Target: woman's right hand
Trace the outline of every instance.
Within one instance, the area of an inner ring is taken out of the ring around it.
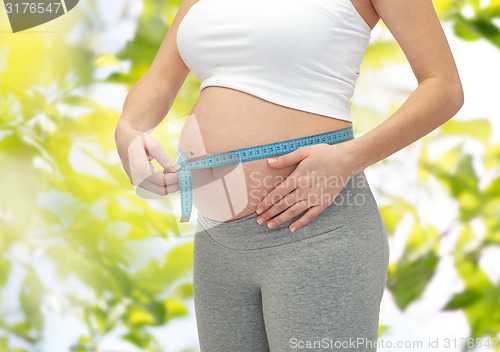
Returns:
[[[123,167],[132,185],[142,188],[162,196],[174,193],[179,190],[178,176],[176,171],[180,170],[180,165],[171,159],[166,153],[159,142],[147,132],[143,132],[133,128],[127,121],[120,119],[115,130],[115,139],[119,156],[122,162]],[[151,162],[154,158],[169,173],[165,174],[159,170],[155,168]]]

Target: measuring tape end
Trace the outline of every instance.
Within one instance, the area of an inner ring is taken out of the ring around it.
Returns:
[[[189,222],[190,217],[181,217],[180,222]]]

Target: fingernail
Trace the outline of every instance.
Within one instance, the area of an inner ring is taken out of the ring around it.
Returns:
[[[172,166],[172,169],[175,171],[177,171],[181,169],[181,165],[176,163]]]
[[[268,226],[270,229],[274,227],[275,225],[275,223],[271,221],[272,222],[268,222]]]
[[[290,231],[291,229],[291,232],[294,232],[296,229],[296,227],[291,227]]]
[[[260,218],[258,218],[257,221],[260,225],[261,224],[264,222],[264,219]]]
[[[268,162],[271,164],[273,164],[277,162],[277,159],[275,158],[268,158]]]
[[[261,214],[263,212],[263,208],[259,208],[255,211],[259,214]]]

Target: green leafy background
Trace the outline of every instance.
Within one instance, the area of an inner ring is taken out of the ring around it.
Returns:
[[[47,331],[57,334],[57,326],[49,326],[48,313],[69,316],[80,324],[69,345],[55,343],[58,351],[168,351],[154,332],[181,318],[192,316],[192,238],[181,236],[193,230],[192,224],[180,227],[171,201],[138,197],[120,165],[114,141],[114,130],[121,111],[97,101],[93,95],[98,84],[127,92],[149,67],[181,1],[145,0],[138,16],[134,17],[124,7],[117,16],[135,21],[137,28],[130,39],[114,52],[94,46],[96,36],[107,28],[94,0],[83,1],[68,15],[24,33],[10,34],[6,14],[1,14],[0,55],[0,351],[48,351]],[[469,120],[453,119],[410,146],[417,154],[413,168],[400,165],[397,158],[391,157],[370,167],[373,171],[393,168],[412,175],[419,192],[430,191],[450,200],[441,207],[452,205],[457,212],[448,227],[422,219],[418,207],[388,185],[373,183],[391,243],[403,242],[401,255],[390,263],[386,294],[401,313],[420,300],[441,262],[452,260],[463,289],[456,291],[438,311],[463,311],[469,326],[469,335],[459,337],[494,342],[500,331],[500,285],[489,277],[479,263],[483,252],[500,244],[500,181],[499,177],[500,145],[491,142],[491,116],[473,116]],[[464,42],[484,41],[500,50],[500,1],[494,0],[485,5],[473,0],[435,0],[434,5],[441,21],[452,25],[454,35]],[[388,66],[407,63],[395,39],[372,38],[362,66],[363,73],[376,72]],[[164,122],[172,122],[189,113],[198,93],[199,84],[191,72]],[[375,109],[354,104],[353,113],[360,118],[354,125],[356,134],[365,131],[387,118]],[[175,157],[175,145],[176,131],[169,136],[158,133],[167,152]],[[460,142],[437,155],[431,147],[457,137]],[[381,338],[392,330],[391,322],[381,320],[379,334]],[[453,235],[457,236],[452,250],[443,250],[443,241]],[[481,146],[479,153],[471,153],[463,145],[472,141]],[[101,347],[111,337],[123,343],[115,348]],[[495,176],[484,182],[478,170],[478,165]],[[382,21],[377,25],[379,32],[388,32]],[[465,343],[459,347],[464,350],[474,346]],[[391,174],[391,182],[397,182],[397,175]],[[478,234],[477,223],[485,230]],[[490,350],[500,351],[499,344]]]

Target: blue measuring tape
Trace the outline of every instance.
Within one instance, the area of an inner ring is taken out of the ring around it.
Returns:
[[[177,171],[181,198],[181,202],[182,216],[179,222],[188,222],[191,214],[192,206],[192,185],[191,170],[209,168],[233,164],[287,154],[299,148],[304,146],[322,143],[333,144],[343,142],[354,138],[352,126],[333,131],[289,140],[267,144],[225,152],[193,161],[189,163],[184,155],[179,148],[176,162],[181,165],[181,169]],[[163,169],[164,174],[171,173]]]

